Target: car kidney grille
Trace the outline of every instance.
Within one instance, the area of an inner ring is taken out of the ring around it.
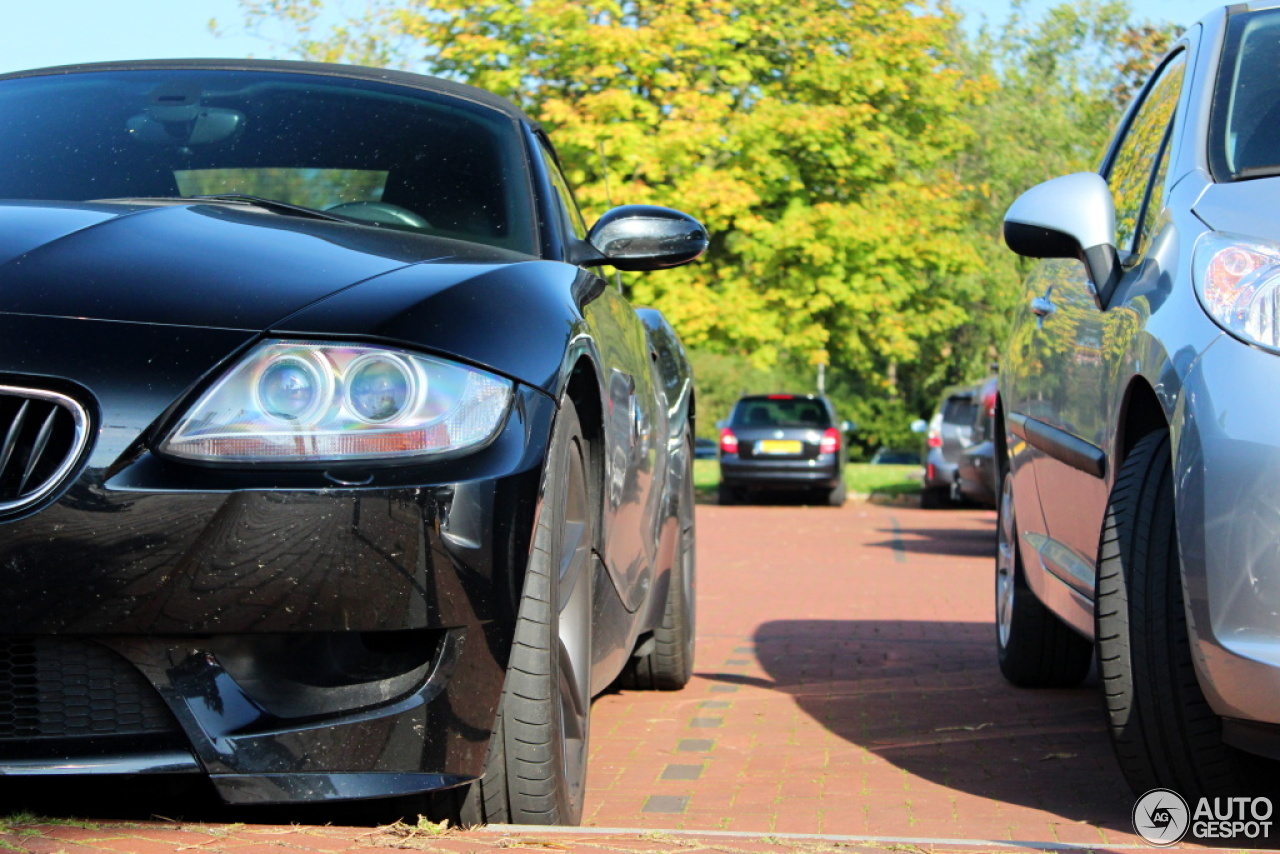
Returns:
[[[72,398],[53,392],[0,385],[0,512],[14,510],[37,502],[55,489],[72,469],[88,441],[88,420],[86,410]]]
[[[93,642],[67,639],[0,638],[0,742],[34,739],[170,733],[178,730],[177,721],[151,684],[134,667],[113,651]]]

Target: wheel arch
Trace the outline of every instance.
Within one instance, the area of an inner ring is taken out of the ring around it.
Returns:
[[[1009,449],[1005,416],[1005,406],[1003,402],[1003,397],[997,388],[995,412],[993,419],[994,426],[993,435],[995,462],[998,468],[998,485],[1003,482],[1003,478],[1007,475],[1009,466]]]
[[[603,388],[599,370],[594,362],[586,353],[579,355],[569,373],[563,395],[572,401],[577,410],[586,446],[592,505],[597,514],[596,539],[595,547],[598,553],[603,552],[603,510],[601,485],[604,477],[603,442],[604,419],[602,400]]]
[[[1109,467],[1112,478],[1137,444],[1148,434],[1169,429],[1169,420],[1156,392],[1144,377],[1138,376],[1131,381],[1123,396],[1117,424],[1112,462]]]

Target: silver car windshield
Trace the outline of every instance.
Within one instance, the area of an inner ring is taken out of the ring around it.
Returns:
[[[97,71],[0,79],[0,199],[69,201],[233,195],[277,204],[270,209],[288,215],[288,205],[327,212],[359,223],[479,242],[533,255],[536,250],[532,197],[518,124],[500,111],[445,94],[335,76],[243,70],[146,69]]]
[[[1255,12],[1241,12],[1231,16],[1219,71],[1211,122],[1210,159],[1215,178],[1220,181],[1244,180],[1280,175],[1280,75],[1275,74],[1280,58],[1280,8]]]

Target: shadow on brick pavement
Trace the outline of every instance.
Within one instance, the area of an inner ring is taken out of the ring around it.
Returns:
[[[1032,807],[1125,834],[1132,832],[1127,807],[1133,801],[1111,760],[1095,678],[1078,689],[1025,691],[1009,686],[993,665],[992,625],[962,622],[783,620],[760,624],[754,637],[756,655],[769,680],[728,673],[699,674],[725,683],[754,684],[790,694],[800,709],[835,735],[919,779],[986,801]]]

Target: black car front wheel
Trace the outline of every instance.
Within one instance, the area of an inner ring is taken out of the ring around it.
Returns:
[[[1178,553],[1169,433],[1160,431],[1140,439],[1121,465],[1107,508],[1099,558],[1095,615],[1099,664],[1112,743],[1123,774],[1135,794],[1155,788],[1171,788],[1193,804],[1200,797],[1258,795],[1260,787],[1274,777],[1274,768],[1262,770],[1263,761],[1222,742],[1222,721],[1208,705],[1196,677],[1189,639]]]
[[[596,511],[588,478],[587,453],[576,407],[566,398],[555,425],[509,666],[483,776],[466,794],[459,815],[462,823],[579,824],[584,800],[590,718],[591,627]]]

